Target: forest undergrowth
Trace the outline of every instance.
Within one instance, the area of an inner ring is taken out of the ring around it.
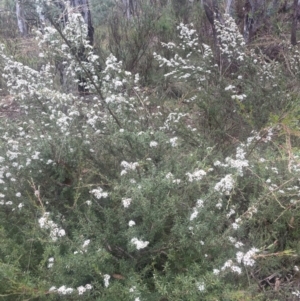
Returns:
[[[271,59],[259,48],[246,44],[233,18],[225,14],[223,24],[215,21],[217,44],[212,46],[203,42],[193,24],[177,24],[178,37],[170,41],[154,41],[160,46],[148,58],[155,67],[155,75],[141,77],[130,65],[125,66],[114,54],[97,53],[87,40],[87,28],[80,13],[70,9],[68,21],[63,28],[49,25],[34,34],[37,55],[27,60],[10,52],[9,44],[0,46],[1,85],[3,97],[1,105],[0,134],[0,300],[131,300],[135,301],[252,300],[298,300],[300,296],[300,244],[299,240],[300,212],[299,86],[300,66],[299,48],[283,40],[280,46],[283,51],[280,59]],[[86,93],[77,93],[78,84]],[[153,86],[144,86],[148,79]]]

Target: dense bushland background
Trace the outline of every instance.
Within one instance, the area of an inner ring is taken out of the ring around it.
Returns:
[[[264,13],[253,21],[258,27],[247,36],[245,31],[242,1],[234,2],[234,11],[227,15],[225,2],[220,2],[212,24],[204,1],[192,3],[185,1],[137,1],[134,10],[128,15],[121,3],[110,1],[90,1],[92,21],[94,28],[94,44],[88,37],[88,29],[82,17],[80,7],[65,6],[62,13],[53,1],[23,1],[28,24],[33,28],[24,36],[19,35],[14,1],[1,1],[0,36],[0,134],[0,300],[132,300],[136,301],[251,300],[298,300],[300,296],[300,232],[300,204],[299,93],[300,59],[299,47],[291,38],[296,14],[291,3],[284,1],[266,1]],[[40,5],[48,18],[43,25],[37,22],[36,4]]]

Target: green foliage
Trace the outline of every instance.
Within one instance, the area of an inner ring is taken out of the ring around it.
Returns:
[[[178,98],[170,98],[160,90],[151,94],[139,81],[139,76],[128,71],[139,70],[134,60],[143,50],[146,31],[171,34],[172,19],[166,13],[153,25],[153,11],[149,9],[147,17],[135,28],[138,18],[114,24],[114,40],[123,33],[127,37],[109,45],[119,56],[108,55],[102,67],[85,37],[87,30],[78,13],[71,13],[65,28],[59,31],[49,27],[38,37],[40,68],[31,68],[16,60],[1,45],[0,62],[7,89],[14,100],[16,116],[5,115],[1,118],[0,169],[0,295],[3,300],[150,300],[285,300],[298,294],[296,283],[299,276],[299,171],[299,101],[296,93],[289,88],[298,76],[299,55],[296,48],[287,49],[285,62],[270,62],[259,52],[246,48],[233,20],[228,17],[223,25],[215,23],[220,39],[218,61],[209,45],[201,43],[193,27],[180,24],[178,42],[164,43],[162,52],[151,57],[164,75],[164,84],[178,88]],[[60,88],[55,80],[55,60],[59,57],[64,67],[66,83],[82,83],[89,92],[87,96],[72,91],[72,85]],[[81,62],[74,50],[83,48],[86,60]],[[80,82],[78,75],[83,75],[86,81]],[[125,69],[118,59],[124,59]]]

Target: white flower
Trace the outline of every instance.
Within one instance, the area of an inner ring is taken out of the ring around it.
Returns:
[[[169,140],[172,147],[176,147],[177,145],[177,143],[178,137],[173,137],[175,138],[172,138]]]
[[[232,223],[232,226],[234,230],[237,230],[240,226],[236,223]]]
[[[97,199],[105,198],[109,195],[107,194],[109,193],[103,192],[103,189],[99,187],[97,188],[99,189],[94,189],[89,192],[94,195]]]
[[[243,259],[244,255],[244,253],[242,252],[237,252],[236,256],[238,264],[239,263],[241,263]]]
[[[226,87],[225,90],[226,91],[235,89],[235,87],[236,86],[230,85]]]
[[[300,291],[296,290],[295,292],[292,292],[292,294],[298,296],[296,297],[300,297]]]
[[[49,290],[49,292],[51,292],[54,291],[52,292],[56,291],[56,287],[54,286],[52,286]]]
[[[66,234],[64,229],[60,229],[58,232],[58,236],[61,237],[65,236],[65,234]]]
[[[109,281],[111,277],[110,275],[106,274],[104,276],[104,286],[107,288],[109,285]]]
[[[19,191],[17,194],[16,192],[16,197],[21,197],[21,193]]]
[[[239,248],[243,246],[244,244],[241,242],[237,242],[234,244],[235,248]]]
[[[85,288],[89,290],[92,289],[92,285],[91,284],[87,284],[86,283]]]
[[[172,173],[170,171],[165,177],[168,179],[172,179],[174,177]]]
[[[23,203],[19,203],[18,208],[20,209],[25,205]]]
[[[214,162],[214,166],[220,166],[221,164],[221,162],[217,160],[218,161]]]
[[[242,272],[241,268],[237,266],[232,266],[231,269],[232,271],[238,274],[241,274]]]
[[[235,183],[233,178],[231,174],[228,174],[215,185],[214,189],[222,193],[229,194],[230,192],[233,188]]]
[[[190,221],[194,220],[198,215],[199,212],[198,212],[196,208],[193,208],[193,212],[190,217]]]
[[[255,255],[259,250],[255,248],[252,248],[244,255],[243,260],[244,265],[249,266],[253,266],[255,264],[255,260],[253,258]]]
[[[123,198],[122,201],[124,208],[128,208],[130,206],[132,199],[130,198]]]
[[[39,159],[39,156],[40,152],[35,151],[34,155],[31,156],[32,159],[37,160]]]
[[[153,148],[157,147],[158,143],[155,141],[151,141],[150,144],[151,149],[153,146]]]
[[[54,263],[54,258],[52,257],[48,259],[48,268],[49,268],[53,267]]]
[[[189,182],[198,181],[200,181],[206,174],[207,173],[203,170],[195,170],[192,174],[190,173],[186,173],[186,174],[189,178]]]
[[[85,203],[89,206],[91,206],[92,202],[93,201],[87,200]]]
[[[228,219],[231,215],[235,214],[235,210],[231,209],[229,213],[226,215]]]
[[[72,288],[68,288],[64,285],[60,287],[57,291],[59,294],[64,295],[70,294],[74,291],[73,290]]]
[[[86,240],[85,240],[82,246],[84,248],[86,248],[90,243],[90,239]]]
[[[221,272],[220,271],[219,269],[213,269],[213,274],[217,275]]]
[[[220,209],[221,209],[223,205],[222,204],[221,202],[218,202],[216,205],[217,208]]]
[[[77,286],[78,294],[81,295],[85,292],[86,292],[86,288],[82,286],[78,287]]]
[[[130,220],[128,224],[129,226],[130,227],[131,227],[137,224],[134,222],[136,221]]]
[[[196,205],[197,208],[201,208],[205,205],[202,204],[204,203],[203,200],[199,199],[198,198]]]
[[[130,292],[134,292],[136,290],[136,286],[134,286],[130,288],[129,291]]]
[[[121,172],[121,176],[127,174],[128,171],[131,170],[136,170],[137,167],[139,167],[139,163],[137,162],[131,162],[123,161],[122,160],[121,165],[124,169]]]
[[[147,247],[149,243],[150,242],[146,241],[139,240],[136,238],[132,238],[131,241],[131,243],[135,245],[137,250],[139,250]]]
[[[201,282],[197,283],[198,290],[200,291],[204,291],[205,290],[205,286],[204,282]]]

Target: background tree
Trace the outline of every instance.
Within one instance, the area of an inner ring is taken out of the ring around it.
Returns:
[[[298,0],[294,0],[293,7],[293,14],[291,30],[291,43],[292,45],[296,45],[297,43],[297,33],[296,35],[297,27],[297,23],[299,15],[299,2]]]

